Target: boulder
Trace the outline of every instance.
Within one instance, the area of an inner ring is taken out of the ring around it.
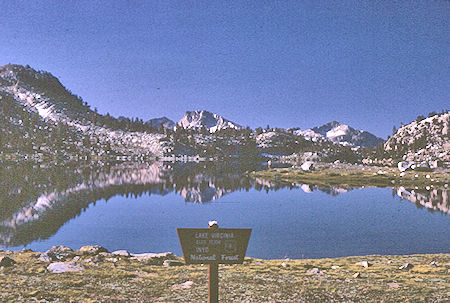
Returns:
[[[400,270],[405,269],[410,269],[414,267],[411,263],[405,263],[405,264],[399,267]]]
[[[163,262],[163,266],[169,267],[172,266],[181,266],[184,264],[181,261],[177,260],[166,260]]]
[[[398,289],[400,286],[398,283],[394,282],[390,283],[387,284],[389,288],[396,289]]]
[[[290,265],[288,263],[284,262],[280,264],[282,265],[280,266],[285,267],[289,267]]]
[[[186,282],[179,284],[172,285],[172,287],[171,288],[175,290],[182,289],[187,289],[191,288],[194,283],[193,281],[186,281]]]
[[[57,261],[65,261],[65,260],[74,256],[74,253],[72,249],[68,247],[64,246],[54,246],[44,253],[46,255],[52,259],[50,260]]]
[[[109,251],[105,248],[101,246],[97,245],[85,245],[87,246],[82,246],[79,250],[82,254],[91,255],[96,255],[102,252],[107,252]]]
[[[351,277],[356,278],[360,278],[360,276],[361,276],[359,272],[356,273]]]
[[[308,161],[304,162],[301,166],[301,169],[305,171],[312,171],[314,168],[314,162],[310,161]]]
[[[54,273],[74,272],[83,271],[85,270],[84,266],[80,264],[73,262],[54,262],[56,263],[52,263],[46,268],[50,271]]]
[[[439,267],[439,264],[434,261],[433,260],[430,264],[430,267]]]
[[[12,266],[17,263],[12,259],[7,256],[0,256],[0,267],[8,267]]]
[[[362,266],[366,268],[370,267],[372,264],[371,264],[367,261],[361,261],[363,262],[358,262],[357,264]]]
[[[313,268],[309,270],[308,269],[307,273],[312,274],[322,274],[322,272],[317,268]]]
[[[406,171],[412,168],[413,163],[411,163],[406,161],[402,161],[400,162],[399,162],[397,166],[398,166],[399,171],[402,172]]]

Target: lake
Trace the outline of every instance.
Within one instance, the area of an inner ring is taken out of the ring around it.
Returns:
[[[450,253],[450,203],[448,191],[435,189],[424,191],[402,188],[353,188],[323,187],[301,184],[280,184],[247,177],[246,172],[256,167],[244,167],[238,163],[141,163],[90,163],[71,165],[40,164],[4,165],[0,170],[0,249],[18,250],[24,247],[43,252],[54,245],[65,245],[75,249],[88,244],[99,244],[110,250],[125,249],[134,253],[171,251],[181,256],[176,227],[206,228],[209,220],[217,220],[222,228],[253,228],[246,256],[261,258],[314,258],[382,254]]]

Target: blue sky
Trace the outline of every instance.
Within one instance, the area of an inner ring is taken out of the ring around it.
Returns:
[[[65,86],[103,113],[148,119],[163,116],[179,120],[186,110],[207,109],[245,126],[300,127],[304,129],[335,120],[366,130],[384,138],[392,133],[392,126],[412,121],[419,115],[449,108],[450,5],[447,1],[163,1],[19,1],[0,0],[0,65],[9,63],[28,64],[36,69],[49,71],[60,79]]]

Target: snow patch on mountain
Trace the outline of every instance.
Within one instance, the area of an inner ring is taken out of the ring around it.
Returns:
[[[327,140],[336,143],[346,146],[362,146],[364,147],[373,146],[384,141],[382,138],[377,137],[370,133],[365,131],[355,129],[345,124],[340,123],[336,121],[333,121],[328,123],[321,126],[305,130],[295,129],[292,134],[299,136],[303,136],[307,140],[315,142]]]
[[[337,137],[344,136],[349,132],[349,126],[347,125],[341,124],[331,129],[330,131],[326,132],[326,138],[332,140]]]

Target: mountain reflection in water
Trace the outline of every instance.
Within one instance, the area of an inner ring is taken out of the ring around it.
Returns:
[[[147,194],[165,195],[172,192],[179,194],[186,202],[205,203],[218,199],[227,194],[236,191],[255,189],[259,191],[275,191],[283,188],[300,189],[307,193],[318,190],[333,196],[345,193],[352,188],[328,187],[304,184],[270,182],[263,179],[246,177],[246,172],[260,168],[258,164],[244,166],[236,162],[218,163],[176,163],[156,162],[151,164],[143,163],[120,163],[107,165],[96,163],[90,163],[78,167],[67,165],[61,166],[50,164],[37,166],[30,164],[3,166],[0,170],[0,246],[13,246],[26,245],[35,240],[46,239],[55,234],[64,223],[77,216],[91,204],[102,199],[107,200],[114,196],[137,197]],[[449,213],[449,202],[447,190],[416,191],[403,188],[392,189],[400,197],[414,203],[420,208],[425,207],[433,211]]]

